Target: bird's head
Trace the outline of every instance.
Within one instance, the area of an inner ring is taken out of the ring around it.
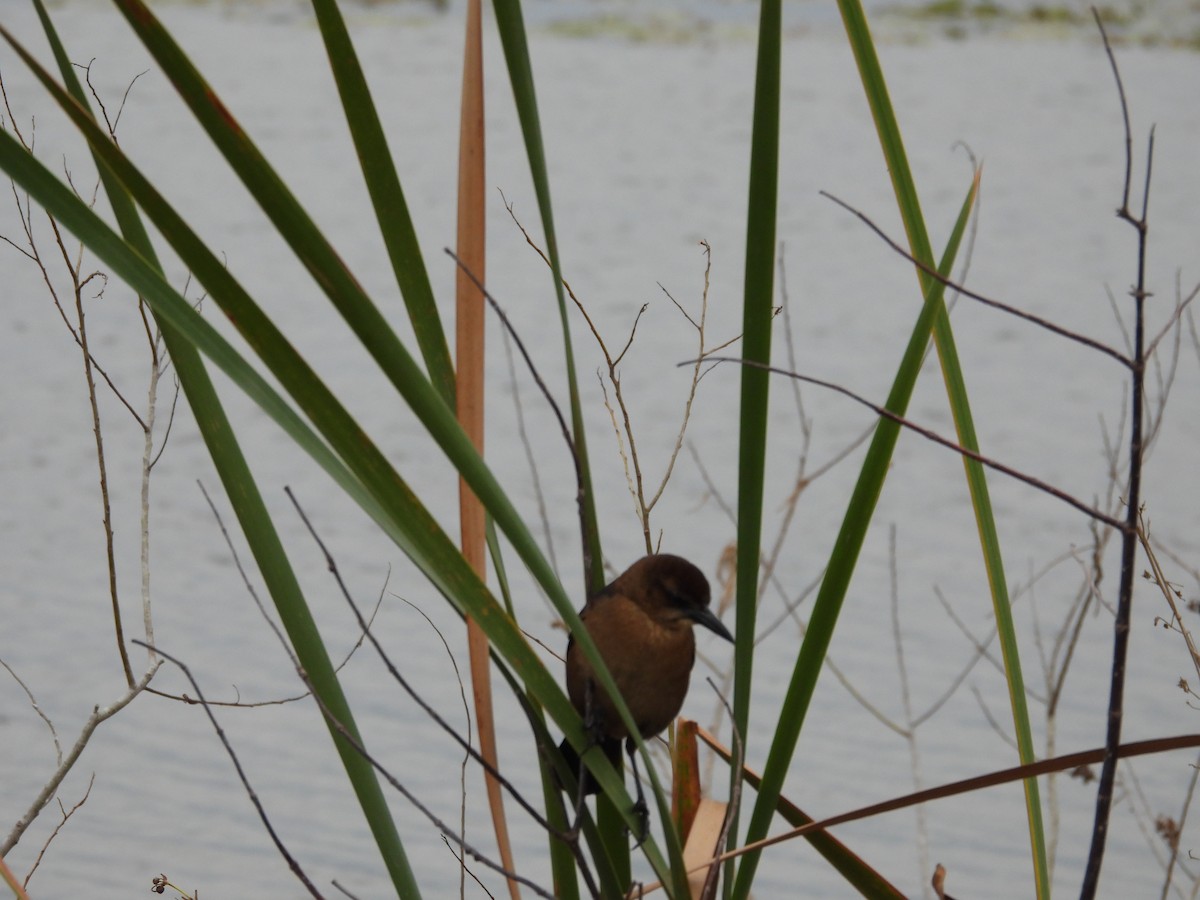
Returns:
[[[697,566],[681,557],[668,554],[657,554],[644,557],[636,563],[622,576],[622,580],[628,578],[643,589],[630,593],[644,598],[644,607],[655,618],[677,621],[682,619],[704,627],[732,643],[734,637],[710,608],[711,594],[708,580]]]

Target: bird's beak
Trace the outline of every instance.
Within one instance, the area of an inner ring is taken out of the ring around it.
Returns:
[[[708,607],[695,609],[688,609],[685,614],[695,623],[705,627],[731,643],[735,642],[733,636],[721,621]]]

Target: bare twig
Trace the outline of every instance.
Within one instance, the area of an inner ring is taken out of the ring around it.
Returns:
[[[516,373],[512,353],[512,342],[507,330],[502,332],[509,375],[513,385],[513,400],[518,436],[524,450],[529,469],[544,540],[551,567],[558,574],[558,568],[552,532],[547,511],[546,502],[539,471],[539,467],[534,457],[532,446],[526,426],[523,405],[521,401],[521,393],[517,386]]]
[[[495,900],[494,896],[464,861],[461,848],[456,852],[451,846],[449,839],[444,834],[442,837],[443,842],[459,862],[461,870],[464,874],[469,876],[486,895],[493,900]],[[465,886],[460,885],[460,895],[465,896]]]
[[[279,630],[258,595],[243,565],[231,536],[215,503],[202,482],[198,480],[197,485],[211,512],[245,588],[269,627],[279,635]],[[310,693],[306,691],[290,697],[257,701],[244,701],[239,697],[231,701],[205,700],[209,707],[253,708],[292,703],[309,697]],[[334,668],[334,672],[340,672],[364,643],[366,632],[373,624],[382,604],[390,577],[390,568],[364,629],[339,663]],[[147,692],[168,699],[191,705],[200,701],[185,694],[176,694],[147,687]]]
[[[1200,656],[1190,630],[1180,612],[1178,601],[1182,599],[1182,592],[1169,582],[1164,573],[1149,538],[1149,525],[1139,511],[1138,539],[1142,546],[1150,566],[1150,571],[1145,573],[1145,578],[1154,584],[1159,588],[1171,611],[1169,627],[1173,630],[1179,632],[1183,638],[1200,686]]]
[[[1059,499],[1090,517],[1121,531],[1131,529],[1130,525],[1119,520],[1050,484],[962,446],[875,403],[839,384],[749,360],[729,357],[717,357],[712,360],[751,366],[823,387],[841,394],[870,409],[877,414],[932,441]],[[679,365],[689,365],[692,361],[685,361]]]
[[[1061,631],[1051,658],[1059,661],[1056,667],[1057,675],[1049,679],[1048,716],[1052,719],[1056,713],[1058,705],[1074,653],[1079,644],[1085,618],[1093,602],[1101,602],[1100,581],[1103,571],[1100,565],[1103,550],[1112,531],[1106,529],[1102,535],[1097,524],[1092,522],[1093,543],[1092,563],[1089,567],[1080,562],[1084,576],[1084,581],[1074,600],[1073,611],[1068,614],[1074,621]]]
[[[6,855],[18,842],[29,826],[54,795],[62,781],[78,759],[98,726],[126,706],[145,689],[158,670],[162,661],[154,660],[139,680],[116,702],[106,707],[94,706],[91,714],[84,724],[75,743],[65,756],[24,815],[18,819],[10,833],[0,845],[0,857]]]
[[[110,119],[107,109],[99,93],[91,81],[91,71],[96,59],[92,58],[86,65],[76,63],[75,67],[84,71],[86,84],[93,98],[99,107],[107,129],[110,135],[115,141],[117,128],[119,121],[134,85],[149,70],[144,70],[133,77],[127,85],[115,115]]]
[[[698,349],[680,426],[662,478],[652,496],[648,500],[634,432],[628,406],[625,400],[618,367],[633,343],[638,325],[648,306],[643,304],[636,315],[625,344],[614,358],[594,321],[566,279],[562,279],[562,284],[588,326],[604,357],[607,375],[621,420],[608,400],[608,392],[601,377],[601,385],[606,407],[611,418],[628,485],[642,529],[646,553],[656,553],[649,516],[665,491],[682,447],[699,382],[707,371],[702,368],[706,357],[735,342],[736,337],[715,348],[705,348],[705,334],[711,267],[711,248],[707,241],[700,240],[706,260],[700,313],[698,319],[689,314],[660,282],[659,287],[697,333]],[[511,204],[504,199],[506,209],[530,247],[549,265],[549,259],[517,218]]]
[[[1177,336],[1182,334],[1179,325],[1184,313],[1200,293],[1200,284],[1195,285],[1186,296],[1182,296],[1181,287],[1178,283],[1178,274],[1176,291],[1177,302],[1171,315],[1152,339],[1148,340],[1146,347],[1146,355],[1150,356],[1155,354],[1159,343],[1170,333],[1174,331]]]
[[[146,415],[143,425],[143,451],[140,475],[140,511],[141,593],[143,617],[143,632],[147,643],[154,644],[154,634],[151,604],[150,574],[151,570],[150,553],[150,499],[151,475],[155,458],[154,431],[157,409],[157,392],[162,370],[152,343],[147,396]]]
[[[693,326],[697,333],[698,359],[694,369],[683,411],[681,423],[676,435],[676,440],[668,460],[667,466],[658,488],[653,496],[644,506],[647,517],[653,509],[664,492],[683,444],[699,381],[703,376],[701,365],[703,359],[714,351],[705,348],[705,328],[707,317],[712,259],[711,248],[707,240],[701,240],[700,245],[703,249],[705,264],[699,321],[694,320],[660,283],[660,287],[676,307]]]
[[[981,713],[994,734],[1014,751],[1018,751],[1018,745],[1015,739],[1010,735],[1009,730],[1002,725],[992,713],[987,702],[977,687],[973,685],[971,690]]]
[[[893,642],[896,660],[897,681],[904,715],[905,737],[909,752],[910,769],[913,785],[918,790],[922,788],[921,758],[914,713],[899,612],[899,578],[897,564],[897,530],[895,524],[891,523],[888,530],[888,543],[890,606]],[[930,869],[928,830],[923,805],[915,808],[915,831],[914,836],[917,852],[918,872],[926,872]]]
[[[62,748],[55,728],[53,723],[40,706],[31,690],[7,662],[0,658],[0,663],[26,694],[32,709],[43,721],[50,732],[56,752],[56,764],[61,764],[62,758]]]
[[[1081,900],[1092,900],[1096,894],[1106,842],[1116,774],[1123,716],[1123,703],[1137,543],[1136,529],[1141,511],[1140,489],[1144,451],[1143,418],[1145,362],[1145,330],[1144,307],[1147,296],[1145,273],[1147,249],[1147,216],[1153,156],[1154,130],[1150,130],[1141,217],[1136,217],[1128,210],[1132,165],[1132,146],[1128,108],[1118,66],[1099,13],[1092,9],[1117,85],[1126,133],[1126,171],[1122,202],[1116,216],[1132,225],[1137,233],[1137,278],[1131,293],[1134,303],[1134,343],[1131,369],[1129,457],[1125,523],[1122,528],[1121,569],[1119,579],[1117,611],[1114,624],[1113,649],[1106,734],[1106,751],[1098,784],[1092,838],[1080,893]]]
[[[889,236],[866,215],[829,192],[822,190],[821,194],[858,218],[893,250],[932,278],[961,295],[1039,326],[1053,333],[1090,348],[1114,359],[1128,368],[1132,368],[1132,361],[1118,351],[1098,341],[1000,301],[984,296],[941,274],[937,269],[918,260]]]
[[[306,888],[313,897],[322,899],[322,895],[307,876],[298,862],[290,853],[275,830],[266,811],[243,769],[238,756],[205,699],[199,684],[187,666],[180,660],[156,647],[151,647],[145,642],[135,639],[132,643],[145,647],[178,667],[190,683],[214,730],[230,758],[237,774],[271,839],[295,876]]]
[[[472,744],[472,728],[471,707],[466,695],[464,683],[454,654],[442,632],[433,621],[419,606],[405,598],[396,596],[424,618],[427,623],[440,639],[453,668],[458,686],[466,720],[466,742]],[[466,773],[471,757],[469,753],[463,755],[460,767],[460,809],[459,830],[462,835],[466,835],[466,818],[467,802]],[[460,896],[465,898],[465,876],[469,873],[474,880],[479,881],[466,864],[462,849],[460,846],[456,854],[460,869]],[[450,846],[444,835],[443,840]]]
[[[1171,884],[1173,872],[1179,864],[1179,844],[1178,835],[1182,833],[1186,825],[1188,813],[1190,809],[1200,775],[1200,758],[1191,765],[1191,773],[1188,780],[1188,785],[1181,803],[1179,815],[1177,822],[1176,840],[1169,842],[1170,855],[1166,868],[1161,896],[1162,900],[1167,897]]]
[[[285,487],[285,492],[295,507],[299,516],[323,555],[326,565],[359,625],[393,678],[424,712],[506,789],[518,804],[542,827],[553,834],[553,829],[536,808],[505,778],[501,772],[485,760],[459,732],[442,717],[438,711],[423,698],[400,672],[367,624],[366,620],[342,579],[335,561],[289,487]]]
[[[85,804],[88,799],[95,780],[95,772],[89,778],[88,785],[81,799],[68,811],[63,805],[60,799],[58,802],[62,818],[47,838],[39,852],[32,867],[24,880],[23,886],[27,889],[32,876],[36,871],[52,841],[56,838],[63,827],[74,813]]]

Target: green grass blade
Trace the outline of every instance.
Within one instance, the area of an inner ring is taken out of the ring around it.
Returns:
[[[391,382],[414,409],[428,408],[431,397],[442,407],[449,408],[439,393],[421,390],[417,383],[430,384],[426,375],[415,362],[376,305],[370,299],[315,223],[171,36],[141,0],[113,0],[231,168],[314,279]]]
[[[112,143],[102,140],[104,158],[135,196],[211,296],[232,319],[282,384],[293,394],[330,445],[321,439],[232,347],[138,255],[37,161],[30,158],[10,136],[0,133],[0,166],[112,268],[113,272],[145,297],[162,319],[179,330],[215,362],[349,492],[412,555],[426,561],[437,542],[426,536],[431,528],[443,539],[439,526],[425,513],[416,512],[419,505],[366,435],[211,252],[206,249],[157,194],[144,183]],[[343,462],[329,452],[330,446],[343,455]],[[90,137],[100,139],[91,120]],[[416,515],[413,526],[404,517]]]
[[[873,116],[913,256],[929,266],[933,257],[914,181],[906,157],[902,139],[864,13],[858,0],[837,0]],[[1013,626],[999,543],[982,463],[964,457],[963,461],[979,534],[1003,656],[1020,763],[1033,763],[1035,755],[1017,643]],[[942,303],[934,324],[934,339],[960,445],[973,452],[979,449],[966,388],[947,312]],[[1023,782],[1030,836],[1036,895],[1041,898],[1049,897],[1050,885],[1039,791],[1035,778]],[[931,279],[926,273],[916,270],[923,294],[929,292]]]
[[[376,469],[388,463],[333,398],[320,396],[324,388],[301,361],[291,366],[275,366],[271,372],[293,391],[335,450],[344,451],[349,467],[362,486],[351,494],[357,499],[364,497],[363,488],[369,491],[367,511],[380,517],[380,523],[416,561],[439,590],[461,610],[476,616],[483,623],[498,651],[556,721],[582,745],[584,737],[578,718],[562,690],[502,608],[498,605],[446,535],[391,468],[381,472]],[[0,131],[0,168],[91,249],[116,275],[147,299],[158,314],[197,346],[307,450],[318,456],[310,430],[272,389],[207,322],[90,209],[40,163],[29,156],[11,135]],[[622,788],[615,772],[600,767],[597,774],[606,788],[617,792]],[[274,345],[274,338],[269,333],[259,341],[265,359],[285,352]],[[559,586],[553,598],[569,612],[573,608]]]
[[[479,618],[493,643],[572,741],[582,746],[584,739],[578,718],[559,687],[500,608],[408,488],[318,379],[213,256],[119,151],[25,53],[26,62],[37,72],[96,150],[102,153],[157,226],[330,444],[325,448],[256,372],[151,269],[48,172],[23,169],[31,161],[10,153],[0,154],[0,165],[85,242],[115,273],[146,298],[161,317],[192,340],[311,453],[330,468],[328,448],[333,447],[354,477],[339,481],[417,563],[437,588],[463,612]],[[592,661],[606,690],[617,693],[593,643],[582,629],[574,609],[527,530],[431,385],[397,342],[397,362],[405,377],[392,380],[484,504],[564,619],[579,635],[579,645]],[[266,179],[275,177],[230,118],[217,130],[240,163],[249,160]],[[593,771],[609,796],[618,799],[625,826],[636,825],[622,780],[602,758],[596,758]],[[659,877],[669,881],[670,872],[652,840],[642,848]],[[270,200],[294,201],[275,184],[266,191]],[[326,288],[334,279],[317,265],[309,267]],[[215,97],[206,93],[203,105],[226,116]],[[206,92],[196,73],[187,71],[190,88]],[[314,229],[317,254],[333,252]],[[140,22],[147,35],[156,35],[153,18]],[[344,270],[340,280],[358,288]],[[158,49],[171,44],[165,37]]]
[[[484,505],[540,584],[570,622],[575,613],[527,528],[457,422],[453,411],[443,400],[300,205],[161,24],[139,0],[114,0],[231,166],[327,294],[386,375]],[[269,322],[266,317],[246,307],[227,313],[252,342],[260,339]],[[240,316],[257,314],[257,324],[251,329]],[[264,358],[274,371],[276,363]],[[134,194],[145,205],[140,192]]]
[[[586,594],[599,590],[605,583],[600,537],[591,480],[587,444],[579,398],[567,303],[562,284],[562,275],[553,216],[549,180],[527,39],[519,0],[494,0],[494,11],[524,140],[544,233],[547,256],[550,262],[561,321],[573,434],[582,480],[584,574]]]
[[[297,201],[160,24],[138,0],[115,0],[229,163],[337,307],[373,358],[486,506],[500,528],[549,594],[563,594],[528,530],[458,424],[453,413]],[[264,360],[270,367],[299,365],[293,352],[262,312],[241,292],[224,298],[239,305],[226,311],[261,356],[264,352],[262,341],[269,330],[274,347],[286,347],[285,357]],[[188,241],[190,253],[201,253],[202,244],[184,235],[187,230],[177,215],[170,214],[171,222],[155,222],[173,244],[178,240]],[[168,206],[128,164],[122,176],[137,179],[141,189],[134,192],[140,203],[155,202],[157,212],[167,216]],[[221,279],[221,272],[213,269],[210,277]],[[244,315],[255,319],[252,327]]]
[[[743,358],[766,365],[770,360],[778,194],[780,91],[782,40],[782,13],[780,0],[762,0],[760,14],[749,180],[743,306]],[[738,735],[749,735],[751,685],[758,587],[770,382],[769,372],[755,366],[742,366],[739,427],[736,628],[733,710]],[[738,820],[735,809],[729,834],[737,834]],[[734,867],[732,863],[726,866],[727,891]]]
[[[786,694],[747,833],[747,843],[763,838],[771,821],[853,572],[885,479],[900,428],[893,420],[881,418],[869,447],[832,551]],[[886,403],[886,409],[903,417],[912,394],[937,313],[942,306],[943,287],[934,280],[914,326]],[[975,199],[976,189],[974,182],[962,207],[938,271],[948,273],[952,266]],[[748,897],[760,854],[755,852],[746,855],[738,872],[733,896]]]
[[[70,191],[7,134],[0,131],[0,167],[67,228],[83,240],[101,261],[149,302],[159,318],[176,328],[204,352],[335,477],[459,610],[478,619],[499,653],[573,742],[581,748],[586,740],[579,718],[561,689],[503,609],[499,607],[456,548],[376,448],[232,278],[218,259],[203,247],[104,134],[51,82],[65,108],[77,117],[75,122],[118,174],[196,276],[299,403],[353,472],[351,476],[300,418],[198,313]],[[524,542],[507,535],[530,567],[565,620],[578,630],[580,647],[589,655],[606,690],[617,692],[594,646],[581,627],[573,606],[546,563],[528,557],[539,552],[531,536]],[[628,828],[637,824],[622,780],[601,755],[592,754],[593,771],[606,792],[620,803]],[[643,849],[656,872],[669,872],[653,841]],[[33,58],[25,59],[43,77]]]
[[[602,548],[593,491],[587,442],[579,396],[568,309],[564,292],[545,153],[528,44],[519,0],[494,0],[493,6],[526,149],[544,233],[547,256],[550,263],[561,323],[573,437],[581,481],[581,514],[585,593],[590,594],[604,585]],[[598,799],[600,834],[625,884],[631,879],[631,867],[622,814],[613,808],[607,793]],[[675,870],[681,869],[682,851],[675,852],[678,842],[667,839]],[[668,884],[661,871],[659,877]]]
[[[249,467],[197,349],[170,324],[159,321],[164,341],[204,440],[270,594],[315,691],[332,714],[361,742],[353,715],[337,680],[336,674]],[[420,897],[417,884],[375,772],[370,765],[331,724],[326,723],[399,897]],[[161,271],[143,222],[128,194],[101,157],[95,158],[107,196],[127,240],[153,269]],[[87,97],[42,1],[34,2],[66,86],[83,109],[88,107]]]
[[[335,0],[313,0],[313,6],[366,183],[395,276],[405,302],[412,327],[432,382],[448,405],[454,405],[454,371],[445,334],[415,230],[379,117],[344,20]]]
[[[808,833],[802,836],[824,859],[844,877],[848,884],[864,896],[876,900],[904,900],[899,890],[830,832],[822,830]],[[780,795],[775,810],[781,818],[795,829],[816,821],[784,797]],[[757,790],[762,779],[755,771],[743,767],[744,782]],[[733,763],[732,755],[727,748],[709,743],[710,746],[725,763]]]

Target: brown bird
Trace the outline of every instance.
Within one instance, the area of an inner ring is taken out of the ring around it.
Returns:
[[[648,739],[662,732],[678,715],[686,695],[695,656],[694,624],[700,624],[732,643],[733,636],[710,609],[710,589],[706,577],[695,565],[676,555],[660,554],[643,557],[605,588],[588,599],[579,616],[609,669],[643,739]],[[630,738],[628,730],[581,649],[571,639],[567,645],[566,678],[569,698],[595,741],[614,766],[619,766],[621,740]],[[583,768],[574,749],[565,741],[559,746],[569,766],[580,775],[583,793],[597,793],[598,785]],[[626,745],[632,761],[636,744],[630,739]],[[639,810],[646,808],[638,784]]]

